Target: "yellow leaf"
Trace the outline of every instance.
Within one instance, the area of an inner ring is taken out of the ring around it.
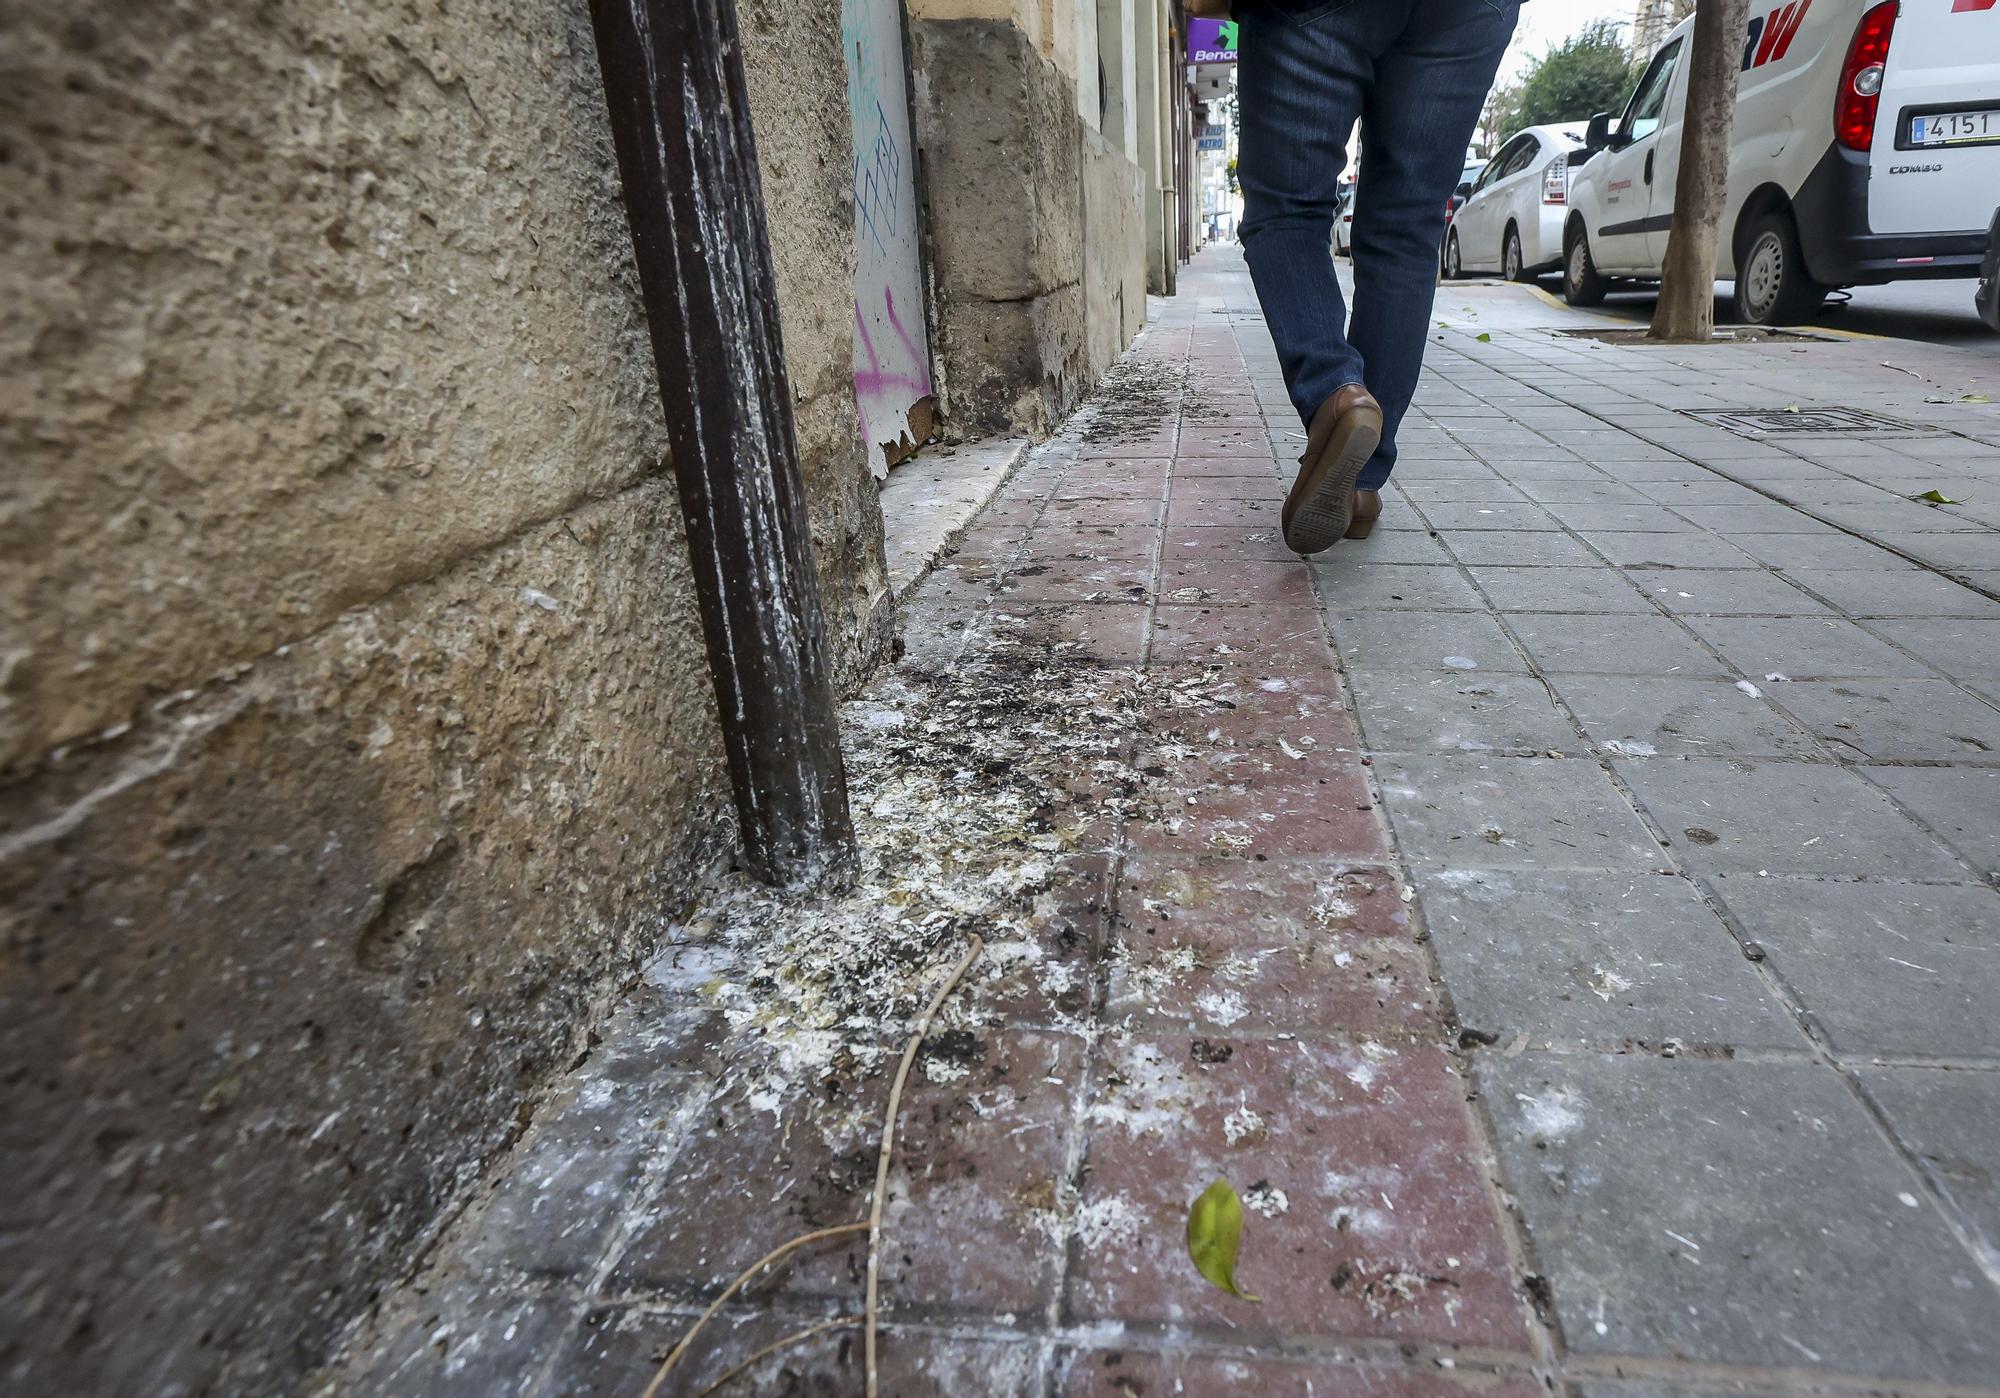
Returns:
[[[1190,1206],[1187,1228],[1189,1254],[1201,1275],[1221,1290],[1246,1301],[1257,1302],[1262,1299],[1239,1290],[1235,1275],[1243,1222],[1243,1210],[1239,1196],[1226,1179],[1217,1179]]]

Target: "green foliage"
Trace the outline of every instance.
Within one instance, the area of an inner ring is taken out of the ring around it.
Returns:
[[[1597,111],[1620,111],[1628,98],[1638,75],[1631,56],[1621,39],[1616,21],[1598,18],[1569,39],[1551,46],[1529,66],[1503,132],[1509,134],[1525,126],[1571,122],[1582,123]]]
[[[1239,1195],[1225,1179],[1217,1179],[1190,1206],[1187,1227],[1188,1251],[1201,1275],[1221,1290],[1246,1301],[1257,1302],[1261,1299],[1242,1291],[1236,1282],[1235,1271],[1243,1223],[1243,1210]]]

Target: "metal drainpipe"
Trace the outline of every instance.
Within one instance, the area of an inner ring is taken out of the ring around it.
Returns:
[[[846,878],[854,867],[855,853],[780,325],[733,0],[590,0],[593,28],[667,426],[746,863],[760,880],[792,888]]]

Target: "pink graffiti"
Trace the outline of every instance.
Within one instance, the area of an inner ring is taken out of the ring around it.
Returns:
[[[933,390],[925,357],[895,313],[892,292],[884,288],[886,318],[898,337],[913,369],[902,371],[883,368],[858,300],[855,305],[855,326],[868,368],[855,370],[853,381],[864,432],[873,440],[875,435],[869,412],[869,400],[881,401],[895,395],[903,396],[897,406],[901,410]]]

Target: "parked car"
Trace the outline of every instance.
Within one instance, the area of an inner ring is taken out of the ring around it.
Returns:
[[[1456,210],[1470,193],[1473,184],[1486,165],[1486,161],[1470,159],[1471,152],[1468,148],[1468,161],[1461,173],[1461,179],[1447,200],[1445,208],[1445,227],[1440,239],[1439,257],[1442,266],[1449,233],[1449,225]]]
[[[1562,265],[1562,240],[1571,160],[1585,155],[1585,129],[1579,125],[1543,125],[1525,128],[1506,141],[1469,182],[1458,186],[1462,198],[1452,211],[1444,248],[1444,274],[1448,279],[1470,271],[1498,271],[1511,281],[1522,281]]]
[[[1333,233],[1333,248],[1336,256],[1352,256],[1352,222],[1356,185],[1350,182],[1340,189]]]
[[[1779,6],[1749,21],[1733,129],[1717,274],[1735,281],[1735,315],[1745,323],[1784,324],[1809,319],[1832,288],[1910,278],[1979,277],[2000,193],[2000,6],[1957,0],[1822,0]],[[1573,305],[1600,303],[1612,277],[1659,278],[1672,222],[1693,18],[1671,30],[1617,121],[1601,112],[1585,134],[1592,155],[1572,171],[1564,236],[1564,291]]]

